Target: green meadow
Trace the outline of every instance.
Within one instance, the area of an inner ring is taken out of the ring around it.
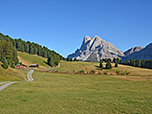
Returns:
[[[0,113],[5,114],[48,114],[52,113],[65,114],[77,113],[84,114],[92,113],[103,114],[123,114],[121,113],[128,114],[150,114],[152,111],[152,81],[150,80],[143,81],[129,80],[123,80],[116,77],[118,76],[100,75],[82,75],[78,74],[74,75],[73,74],[49,73],[35,71],[33,75],[35,80],[31,82],[20,81],[17,83],[12,85],[4,90],[0,92]]]
[[[55,69],[51,69],[50,72],[43,72],[35,71],[33,74],[34,81],[30,82],[24,81],[22,77],[26,77],[27,70],[10,69],[4,70],[0,67],[0,82],[15,80],[19,81],[18,82],[1,91],[0,92],[0,114],[55,114],[53,113],[60,114],[97,114],[151,114],[152,110],[152,70],[148,69],[137,68],[129,66],[119,65],[119,67],[108,70],[106,69],[102,70],[98,69],[99,63],[87,62],[80,62],[82,61],[75,62],[71,62],[61,61],[61,66]],[[19,60],[27,65],[34,63],[40,64],[40,68],[45,68],[49,66],[44,63],[47,59],[36,55],[32,55],[25,53],[18,52]],[[117,75],[116,72],[119,71],[122,73],[126,71],[131,73],[128,75]],[[73,73],[81,70],[82,70],[86,73],[83,74],[79,73],[77,74]],[[88,74],[85,72],[90,72],[91,70],[95,70],[94,74]]]

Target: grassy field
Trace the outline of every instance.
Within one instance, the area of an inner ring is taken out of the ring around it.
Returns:
[[[95,62],[83,62],[79,61],[77,62],[73,62],[61,61],[61,67],[57,69],[56,70],[56,71],[61,72],[79,72],[81,70],[85,71],[83,72],[88,72],[88,73],[92,70],[94,70],[96,73],[97,75],[100,71],[101,73],[105,72],[113,74],[116,74],[117,71],[121,72],[119,73],[129,72],[129,75],[136,76],[152,76],[152,70],[150,69],[139,68],[125,65],[120,65],[119,63],[119,67],[114,67],[114,64],[112,64],[113,68],[109,70],[106,69],[100,70],[99,65],[99,63]],[[104,64],[103,64],[104,66],[106,65]]]
[[[19,61],[28,66],[30,66],[32,64],[39,64],[40,69],[41,68],[45,68],[50,66],[45,63],[46,61],[47,63],[47,58],[44,58],[40,56],[30,54],[23,52],[18,52],[18,55]]]
[[[1,62],[0,64],[0,82],[3,81],[8,81],[19,80],[17,81],[22,80],[24,79],[22,78],[26,76],[26,75],[25,71],[21,70],[13,69],[11,68],[5,69],[1,67]]]
[[[21,81],[17,83],[12,85],[4,90],[0,92],[0,113],[5,114],[48,114],[52,113],[65,114],[74,114],[78,113],[83,114],[113,114],[111,113],[118,114],[150,114],[152,111],[152,80],[142,81],[136,81],[120,80],[117,76],[101,75],[80,75],[52,73],[47,73],[35,71],[33,76],[35,80],[33,82],[29,82]]]
[[[25,70],[10,69],[5,70],[0,67],[0,81],[11,80],[22,80],[12,85],[0,92],[0,114],[48,114],[52,113],[63,114],[78,114],[76,113],[85,114],[123,114],[151,114],[152,110],[152,70],[149,69],[137,68],[129,66],[121,65],[117,68],[113,67],[114,68],[109,70],[105,69],[102,71],[98,68],[99,63],[89,62],[80,62],[82,61],[75,62],[71,62],[61,61],[61,67],[57,69],[51,69],[59,72],[54,73],[35,71],[33,75],[34,81],[30,82],[23,81],[20,77],[27,74]],[[24,64],[29,65],[33,63],[39,64],[40,68],[44,68],[49,67],[43,62],[47,59],[42,57],[25,53],[18,52],[19,58]],[[76,72],[84,69],[84,72],[89,72],[94,69],[95,74],[87,74],[83,75],[79,74],[72,74],[72,72]],[[117,75],[116,76],[116,71],[125,72],[130,72],[130,75]],[[115,73],[114,75],[104,75],[104,72],[111,73]],[[102,72],[102,75],[95,75],[99,72]],[[69,72],[65,74],[61,72]]]
[[[150,69],[139,68],[130,66],[123,65],[119,65],[119,67],[118,68],[114,67],[114,64],[112,64],[113,68],[109,70],[105,69],[101,71],[99,67],[99,63],[95,62],[84,62],[80,61],[74,62],[60,61],[61,63],[61,67],[57,69],[53,69],[51,70],[55,70],[59,72],[70,72],[68,73],[78,72],[83,70],[83,71],[88,73],[92,70],[94,70],[96,74],[100,73],[104,74],[105,73],[110,73],[114,75],[119,71],[121,75],[122,74],[125,72],[129,72],[129,75],[136,76],[152,76],[152,70]],[[40,68],[44,68],[49,67],[45,62],[47,61],[47,58],[44,58],[36,55],[32,55],[27,53],[18,52],[19,59],[22,63],[27,65],[30,66],[30,65],[36,63],[34,64],[39,64],[40,66]],[[105,67],[105,64],[104,65]]]

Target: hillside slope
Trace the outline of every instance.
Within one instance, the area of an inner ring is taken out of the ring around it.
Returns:
[[[143,49],[143,47],[132,47],[132,48],[124,52],[125,57],[126,56],[129,56],[131,54],[139,51]]]
[[[19,61],[28,66],[30,66],[32,64],[38,64],[40,68],[45,68],[50,66],[46,64],[47,60],[48,59],[40,56],[34,55],[36,54],[30,54],[23,52],[19,52],[18,50],[18,55]]]
[[[145,60],[152,59],[152,43],[150,43],[150,44],[146,46],[146,47],[139,51],[133,53],[128,56],[127,56],[124,58],[129,60],[130,59],[142,59],[140,60],[144,59]]]
[[[147,69],[143,68],[135,67],[124,65],[119,64],[119,67],[114,67],[114,65],[116,64],[112,63],[113,68],[108,70],[109,69],[105,69],[101,70],[100,71],[99,64],[98,62],[87,62],[79,61],[73,62],[61,61],[60,64],[61,62],[61,67],[57,69],[54,69],[58,72],[61,72],[76,73],[80,71],[84,71],[85,73],[89,73],[93,70],[94,70],[96,74],[101,73],[101,74],[105,73],[114,74],[119,71],[121,73],[127,72],[131,73],[128,75],[141,76],[150,76],[152,75],[152,71],[151,69]],[[105,63],[103,64],[104,66],[105,68]],[[52,69],[53,71],[55,70],[53,69]]]
[[[26,72],[22,70],[14,69],[10,68],[6,69],[3,69],[1,66],[1,62],[0,65],[0,81],[8,81],[19,80],[23,80],[23,77],[26,77]]]

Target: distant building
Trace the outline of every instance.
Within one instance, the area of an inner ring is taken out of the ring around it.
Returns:
[[[27,68],[27,66],[23,64],[21,64],[23,65],[17,64],[15,68],[18,69],[23,69]]]
[[[37,64],[33,64],[28,67],[39,67],[39,65]]]

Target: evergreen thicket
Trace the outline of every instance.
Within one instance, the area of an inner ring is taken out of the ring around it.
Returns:
[[[21,39],[22,38],[18,39],[13,39],[7,35],[2,35],[4,34],[0,33],[0,60],[1,62],[3,58],[5,58],[8,64],[9,65],[13,64],[12,66],[14,67],[14,63],[15,65],[19,63],[19,61],[17,57],[17,51],[25,52],[28,53],[32,54],[36,54],[43,57],[48,58],[50,58],[52,56],[51,60],[55,61],[54,64],[55,65],[57,65],[59,62],[59,60],[64,60],[66,59],[54,51],[47,48],[47,47],[39,45],[39,44],[28,41],[26,42]]]
[[[29,41],[26,42],[21,39],[22,38],[17,39],[13,39],[7,35],[2,35],[4,34],[0,33],[0,40],[6,40],[4,41],[9,42],[9,46],[11,45],[17,49],[17,51],[26,52],[32,54],[36,54],[40,56],[45,57],[47,58],[53,54],[58,55],[60,58],[60,60],[64,60],[65,58],[54,51],[47,48],[47,47],[39,45],[39,44],[32,42],[32,43]]]
[[[129,61],[127,60],[124,62],[122,63],[125,65],[129,65],[135,67],[148,68],[152,69],[152,60],[142,60],[130,59]]]
[[[60,57],[58,55],[52,54],[53,55],[49,56],[47,61],[48,65],[52,66],[50,67],[57,66],[58,65],[60,61]]]
[[[3,64],[2,65],[3,68],[7,69],[9,65],[11,65],[12,62],[16,63],[17,64],[18,64],[17,51],[15,47],[13,47],[12,42],[10,40],[6,41],[4,40],[0,40],[0,60]]]

